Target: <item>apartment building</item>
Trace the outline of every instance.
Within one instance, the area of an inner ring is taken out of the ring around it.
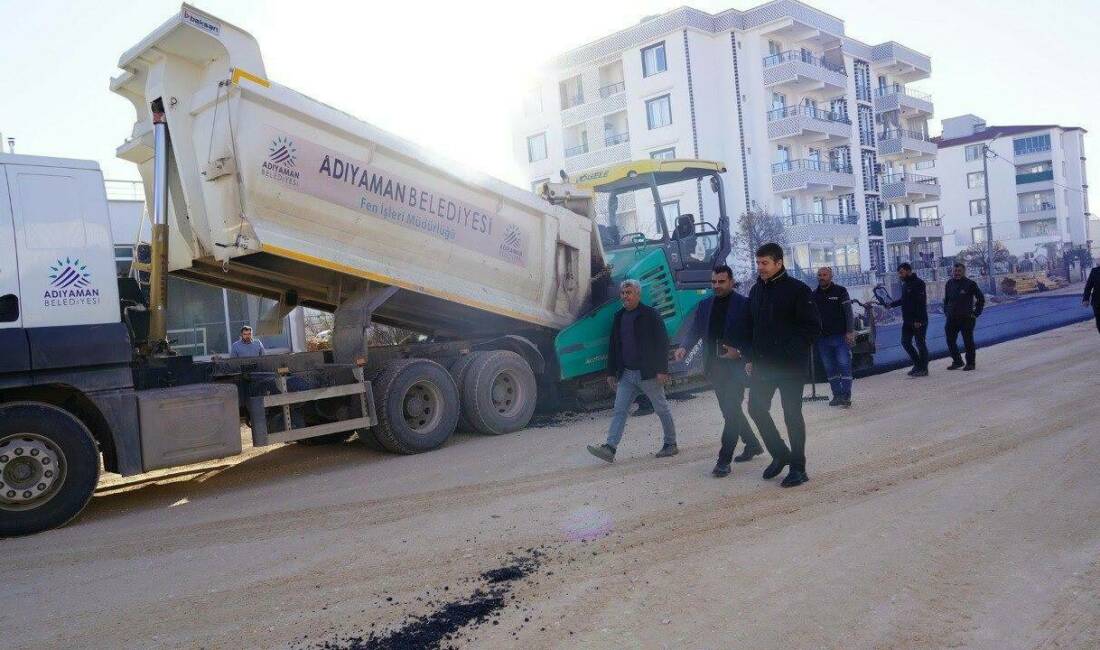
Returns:
[[[1084,246],[1089,239],[1089,216],[1084,148],[1084,128],[1053,125],[988,125],[978,116],[969,114],[942,120],[942,136],[935,139],[940,150],[933,170],[925,172],[935,175],[942,190],[939,200],[916,206],[916,212],[903,216],[921,223],[941,223],[945,234],[942,251],[935,257],[952,256],[971,245],[986,242],[986,211],[985,190],[988,183],[990,217],[994,241],[1002,242],[1017,258],[1040,255],[1050,258],[1068,246]],[[983,171],[983,147],[989,147],[988,179]]]
[[[921,173],[920,166],[934,159],[937,146],[929,140],[927,122],[934,112],[930,96],[909,86],[931,75],[930,57],[892,41],[872,46],[846,35],[842,20],[796,0],[778,0],[752,8],[712,14],[686,7],[643,19],[641,23],[560,55],[543,70],[514,125],[515,153],[532,184],[630,159],[650,157],[718,159],[727,163],[726,200],[733,222],[746,210],[763,209],[782,218],[788,243],[788,267],[808,273],[823,264],[838,267],[848,282],[868,281],[868,271],[885,272],[887,265],[885,215],[940,196],[936,178]],[[657,233],[657,212],[669,223],[683,213],[713,223],[717,200],[694,183],[664,189],[659,207],[641,193],[618,209],[622,231]],[[899,226],[888,234],[899,242],[943,232]]]

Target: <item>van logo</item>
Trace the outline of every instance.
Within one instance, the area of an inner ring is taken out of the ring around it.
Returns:
[[[87,287],[90,283],[90,274],[87,270],[86,265],[82,265],[79,259],[73,260],[67,259],[63,262],[57,259],[57,265],[49,267],[53,273],[49,275],[51,281],[50,285],[58,289],[75,288],[79,289]]]
[[[280,136],[275,138],[269,150],[268,160],[273,163],[287,167],[294,167],[296,163],[296,158],[297,150],[292,140],[286,137]]]

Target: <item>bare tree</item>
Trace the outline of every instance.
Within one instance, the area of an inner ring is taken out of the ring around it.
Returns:
[[[732,257],[735,276],[746,288],[755,278],[755,252],[761,246],[767,243],[775,243],[786,249],[788,244],[784,221],[781,218],[762,209],[754,209],[743,213],[738,219],[736,232],[733,237]]]
[[[985,243],[976,243],[957,253],[956,260],[964,263],[969,268],[979,268],[985,273],[987,249]],[[1016,257],[1012,255],[1001,241],[993,241],[993,258],[994,272],[1009,272],[1016,264]]]

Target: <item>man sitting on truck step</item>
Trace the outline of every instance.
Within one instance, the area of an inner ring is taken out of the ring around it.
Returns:
[[[669,337],[662,318],[652,307],[641,303],[641,286],[637,280],[628,279],[621,283],[620,294],[623,306],[615,315],[610,334],[607,368],[607,382],[616,393],[613,415],[606,443],[599,446],[588,445],[588,452],[605,461],[612,463],[624,430],[630,407],[639,393],[644,393],[650,400],[661,422],[663,430],[663,447],[657,452],[656,457],[668,457],[678,454],[675,428],[663,388],[669,377],[668,368]]]
[[[260,357],[264,355],[265,350],[261,341],[253,338],[253,331],[250,326],[246,325],[240,329],[240,338],[231,345],[231,358],[245,358]]]

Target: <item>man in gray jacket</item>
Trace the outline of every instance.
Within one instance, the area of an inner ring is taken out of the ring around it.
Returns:
[[[230,358],[244,358],[259,357],[264,355],[265,351],[264,347],[261,341],[253,337],[253,331],[250,326],[244,325],[240,331],[240,338],[232,344]]]

